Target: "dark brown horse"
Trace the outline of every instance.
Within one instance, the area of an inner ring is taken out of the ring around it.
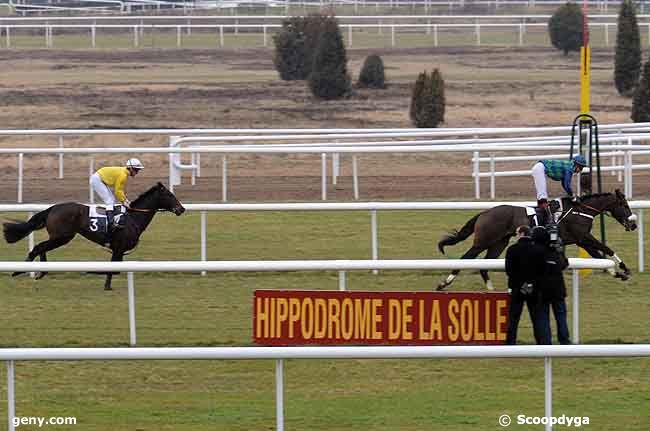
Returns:
[[[583,248],[594,258],[613,257],[623,272],[609,271],[617,277],[627,281],[630,275],[629,269],[613,251],[594,237],[591,233],[594,218],[602,213],[609,214],[629,231],[636,229],[636,217],[632,213],[624,195],[617,189],[614,194],[607,193],[584,196],[578,204],[573,204],[570,198],[563,198],[562,206],[565,210],[559,222],[560,235],[565,245],[575,244]],[[509,241],[515,234],[515,229],[519,226],[529,224],[526,207],[502,205],[485,211],[473,217],[458,231],[442,238],[438,245],[440,252],[444,254],[444,247],[456,244],[474,234],[473,246],[460,258],[471,260],[487,249],[485,258],[492,259],[497,258],[507,246]],[[442,290],[449,286],[460,271],[455,269],[445,280],[438,285],[437,289]],[[481,275],[488,289],[493,289],[487,270],[480,270]]]
[[[78,203],[71,202],[58,204],[36,214],[26,222],[3,223],[4,239],[9,243],[14,243],[24,238],[34,231],[39,229],[46,228],[50,238],[36,245],[28,255],[26,261],[32,261],[39,255],[41,261],[47,261],[47,252],[60,247],[68,243],[78,234],[99,245],[106,246],[106,234],[98,231],[91,226],[89,220],[89,207]],[[181,215],[185,209],[172,193],[162,183],[158,183],[132,202],[125,215],[124,228],[114,231],[108,247],[112,252],[112,261],[122,261],[125,253],[135,248],[141,235],[148,226],[158,210],[171,211],[177,215]],[[107,273],[104,290],[111,290],[111,282],[113,273]],[[41,278],[47,273],[41,273],[37,278]],[[21,273],[13,273],[14,277]]]

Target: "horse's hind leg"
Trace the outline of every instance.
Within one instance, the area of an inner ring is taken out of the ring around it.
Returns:
[[[450,286],[460,271],[461,270],[455,269],[447,277],[443,282],[439,283],[436,289],[439,291],[443,290]],[[484,249],[479,247],[474,246],[468,250],[460,259],[473,259],[477,257]]]
[[[62,246],[66,244],[71,241],[74,237],[74,235],[70,236],[55,238],[51,238],[38,244],[29,252],[25,261],[32,262],[37,256],[41,256],[41,260],[45,254],[49,251],[53,250]],[[21,274],[25,272],[14,272],[11,276],[16,276]],[[38,278],[42,278],[42,275],[38,277]]]
[[[509,241],[509,237],[507,237],[489,247],[486,254],[485,259],[494,259],[499,257],[499,256],[507,246]],[[490,278],[487,270],[480,270],[481,277],[482,277],[487,289],[491,291],[495,289]]]

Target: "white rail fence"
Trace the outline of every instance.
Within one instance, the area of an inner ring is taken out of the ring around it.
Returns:
[[[249,211],[253,212],[274,211],[370,211],[370,242],[371,258],[374,262],[379,259],[379,234],[378,211],[420,211],[443,210],[475,210],[480,211],[489,209],[499,205],[534,206],[535,202],[520,202],[404,202],[330,203],[277,203],[255,204],[184,204],[187,211],[200,211],[200,250],[201,262],[208,261],[207,248],[207,213],[223,211]],[[637,268],[639,272],[644,272],[644,256],[645,252],[644,235],[644,209],[650,208],[650,201],[630,201],[630,208],[637,211],[638,224],[637,233]],[[30,218],[33,213],[47,209],[51,204],[12,204],[6,205],[0,204],[0,213],[7,212],[27,212]],[[28,237],[27,250],[30,251],[34,246],[34,233]]]
[[[269,34],[283,26],[279,24],[5,24],[0,27],[4,29],[5,48],[17,47],[13,40],[18,36],[15,32],[24,31],[19,37],[32,36],[31,32],[35,30],[42,34],[45,48],[54,48],[55,30],[61,33],[59,37],[70,36],[70,31],[77,31],[76,37],[86,32],[89,36],[89,47],[96,48],[98,32],[102,30],[114,36],[115,29],[125,36],[132,34],[132,47],[137,48],[143,46],[145,31],[154,39],[155,34],[171,33],[175,35],[175,46],[180,49],[183,45],[184,34],[188,37],[194,31],[210,32],[213,36],[215,45],[226,47],[226,36],[236,37],[242,34],[252,34],[261,35],[261,45],[265,47],[269,45]],[[477,23],[470,24],[457,23],[441,24],[426,23],[420,24],[414,23],[340,24],[343,33],[347,35],[346,42],[349,48],[354,47],[354,34],[369,36],[376,42],[385,32],[391,36],[389,46],[396,47],[398,42],[398,33],[407,34],[418,32],[430,38],[433,46],[441,46],[440,33],[446,30],[467,30],[472,32],[475,46],[483,46],[485,37],[481,31],[497,29],[508,29],[513,31],[513,44],[525,46],[527,30],[532,28],[541,29],[537,32],[547,38],[544,30],[548,27],[547,23]],[[616,21],[606,23],[589,23],[592,38],[599,34],[597,30],[602,32],[605,46],[610,46],[610,28],[617,28]],[[638,23],[639,27],[645,27],[645,33],[649,36],[641,40],[650,40],[650,23]],[[457,41],[451,45],[459,45]],[[158,46],[164,45],[159,41]]]
[[[507,143],[440,145],[428,143],[419,143],[415,145],[400,145],[396,143],[385,143],[369,146],[360,146],[354,143],[338,144],[326,143],[319,146],[290,146],[284,145],[278,146],[246,145],[178,147],[168,147],[80,148],[22,148],[0,149],[0,154],[12,154],[17,156],[17,202],[23,203],[24,157],[29,154],[59,154],[77,154],[90,155],[89,166],[89,176],[95,171],[95,154],[169,154],[169,182],[171,189],[180,182],[182,169],[192,170],[193,183],[196,176],[200,176],[200,159],[196,157],[202,153],[222,154],[222,201],[227,202],[227,154],[319,154],[321,158],[321,200],[327,200],[327,155],[332,155],[336,161],[340,154],[351,154],[354,199],[359,199],[359,184],[357,160],[358,154],[467,152],[474,154],[474,167],[475,189],[480,190],[480,172],[477,176],[480,152],[497,153],[507,152],[552,151],[568,151],[568,145],[549,145],[537,146],[530,143],[523,145],[512,145]],[[604,151],[648,151],[648,145],[627,145],[623,147],[611,144],[599,147]],[[181,165],[179,156],[173,154],[189,153],[193,158],[191,165]],[[631,161],[632,154],[625,154],[629,160],[630,172],[635,169],[645,169],[645,164],[635,168]],[[625,176],[626,188],[631,193],[631,173]],[[646,139],[645,134],[638,137],[628,135],[628,139]],[[497,176],[504,176],[508,174],[501,173],[492,175],[491,182]],[[527,171],[519,171],[515,175],[525,175]],[[89,187],[89,200],[93,201],[93,197]],[[338,162],[333,170],[338,171]],[[612,137],[611,142],[619,142]],[[607,171],[613,168],[602,168]],[[339,175],[335,173],[333,180]]]
[[[197,135],[210,135],[210,141],[236,142],[241,141],[261,142],[271,141],[307,141],[316,139],[330,141],[373,138],[375,142],[354,142],[360,146],[375,146],[384,144],[380,140],[392,140],[393,145],[407,145],[395,139],[422,137],[436,138],[445,137],[455,137],[447,140],[412,141],[408,144],[433,144],[488,143],[527,143],[533,140],[544,140],[542,137],[529,137],[507,138],[508,135],[535,133],[557,135],[553,137],[547,137],[545,143],[550,143],[552,139],[557,139],[562,143],[568,143],[566,136],[571,133],[571,126],[553,126],[549,127],[483,128],[442,128],[430,129],[388,128],[348,129],[344,128],[328,129],[0,129],[0,137],[12,138],[33,137],[53,137],[61,150],[65,147],[65,138],[110,136],[168,136],[171,148],[185,143],[200,142]],[[621,124],[606,124],[598,126],[602,134],[616,134],[620,137],[635,132],[650,131],[650,123],[623,123]],[[192,176],[200,176],[200,153],[192,156],[197,162],[178,169],[193,169]],[[64,150],[58,151],[58,179],[64,179]],[[313,144],[300,143],[291,145],[306,146],[313,146]],[[469,136],[473,139],[458,139],[462,136]],[[501,136],[487,140],[486,136]],[[91,170],[94,162],[91,156],[90,166]],[[178,176],[178,172],[171,171],[171,175]],[[174,158],[178,165],[180,159]],[[177,135],[191,135],[181,137]],[[19,165],[19,172],[23,168]],[[19,184],[23,183],[19,177]]]
[[[475,260],[450,259],[446,260],[318,260],[276,261],[145,261],[119,262],[0,262],[0,272],[37,272],[41,271],[54,272],[127,272],[127,279],[129,319],[129,344],[135,346],[137,342],[135,308],[135,272],[259,272],[314,271],[339,271],[338,286],[339,290],[346,290],[346,272],[364,270],[427,270],[472,269],[505,270],[505,259],[485,259]],[[573,270],[572,300],[573,342],[579,344],[579,284],[578,269],[612,269],[615,265],[613,261],[606,259],[569,258],[569,269]]]
[[[553,416],[552,358],[588,358],[641,357],[646,358],[650,356],[650,345],[646,344],[633,345],[498,346],[377,346],[359,347],[355,346],[335,347],[180,347],[158,348],[30,348],[0,349],[0,360],[6,362],[7,373],[8,431],[15,431],[13,420],[16,415],[16,394],[15,390],[16,362],[25,361],[73,361],[158,360],[275,360],[275,386],[276,430],[284,431],[285,417],[284,399],[285,395],[284,360],[289,359],[313,360],[318,359],[434,359],[544,358],[544,415],[547,419]],[[545,431],[552,430],[551,424],[545,424]]]
[[[483,211],[499,205],[534,206],[535,202],[520,202],[361,202],[339,203],[282,203],[260,204],[184,204],[185,209],[189,211],[200,211],[200,244],[201,262],[208,261],[207,244],[207,213],[214,211],[250,211],[254,212],[273,211],[370,211],[370,242],[371,258],[374,262],[379,259],[379,234],[378,211],[419,211],[470,210]],[[650,201],[629,201],[630,208],[637,211],[638,226],[637,231],[637,269],[640,273],[645,271],[645,240],[644,209],[650,208]],[[4,205],[0,204],[0,213],[7,212],[26,212],[30,218],[34,213],[49,208],[52,204],[16,204]],[[28,237],[27,248],[28,253],[34,247],[34,233]]]

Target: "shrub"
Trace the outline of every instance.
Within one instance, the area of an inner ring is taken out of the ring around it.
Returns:
[[[325,15],[314,14],[304,17],[292,17],[283,21],[281,30],[273,37],[275,48],[273,62],[282,80],[302,80],[307,79],[311,71],[313,60],[313,56],[320,39],[323,23],[331,18]]]
[[[416,127],[427,128],[433,128],[444,122],[445,106],[444,81],[441,74],[438,69],[434,69],[430,76],[426,71],[419,74],[414,86],[411,101],[409,114],[412,122]]]
[[[551,42],[554,47],[563,51],[566,56],[571,51],[579,51],[583,41],[583,15],[580,8],[576,3],[568,2],[557,9],[550,19],[548,25],[549,34]]]
[[[631,119],[635,122],[650,122],[650,60],[648,60],[644,66],[642,75],[639,83],[634,92],[631,115]]]
[[[379,55],[370,55],[365,60],[359,75],[358,84],[360,87],[373,88],[377,88],[381,89],[385,88],[385,77],[383,61]]]
[[[618,18],[618,30],[617,34],[615,59],[614,80],[617,91],[621,95],[631,96],[635,87],[638,83],[641,67],[641,58],[640,35],[635,10],[635,6],[631,0],[625,0],[621,5]]]
[[[308,80],[310,89],[313,95],[318,98],[328,100],[340,98],[351,93],[350,77],[347,71],[347,58],[342,36],[336,19],[329,17],[323,24],[320,42],[316,50],[311,71]]]

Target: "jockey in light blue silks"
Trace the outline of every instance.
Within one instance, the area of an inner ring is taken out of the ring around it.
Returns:
[[[549,207],[546,177],[556,181],[561,181],[562,186],[568,196],[572,197],[575,203],[578,197],[574,195],[572,187],[572,179],[574,174],[581,172],[583,168],[587,166],[586,159],[581,155],[577,155],[571,160],[541,160],[534,165],[532,169],[532,174],[536,190],[538,207],[542,210],[544,220],[540,220],[540,225],[545,225],[552,219]]]

